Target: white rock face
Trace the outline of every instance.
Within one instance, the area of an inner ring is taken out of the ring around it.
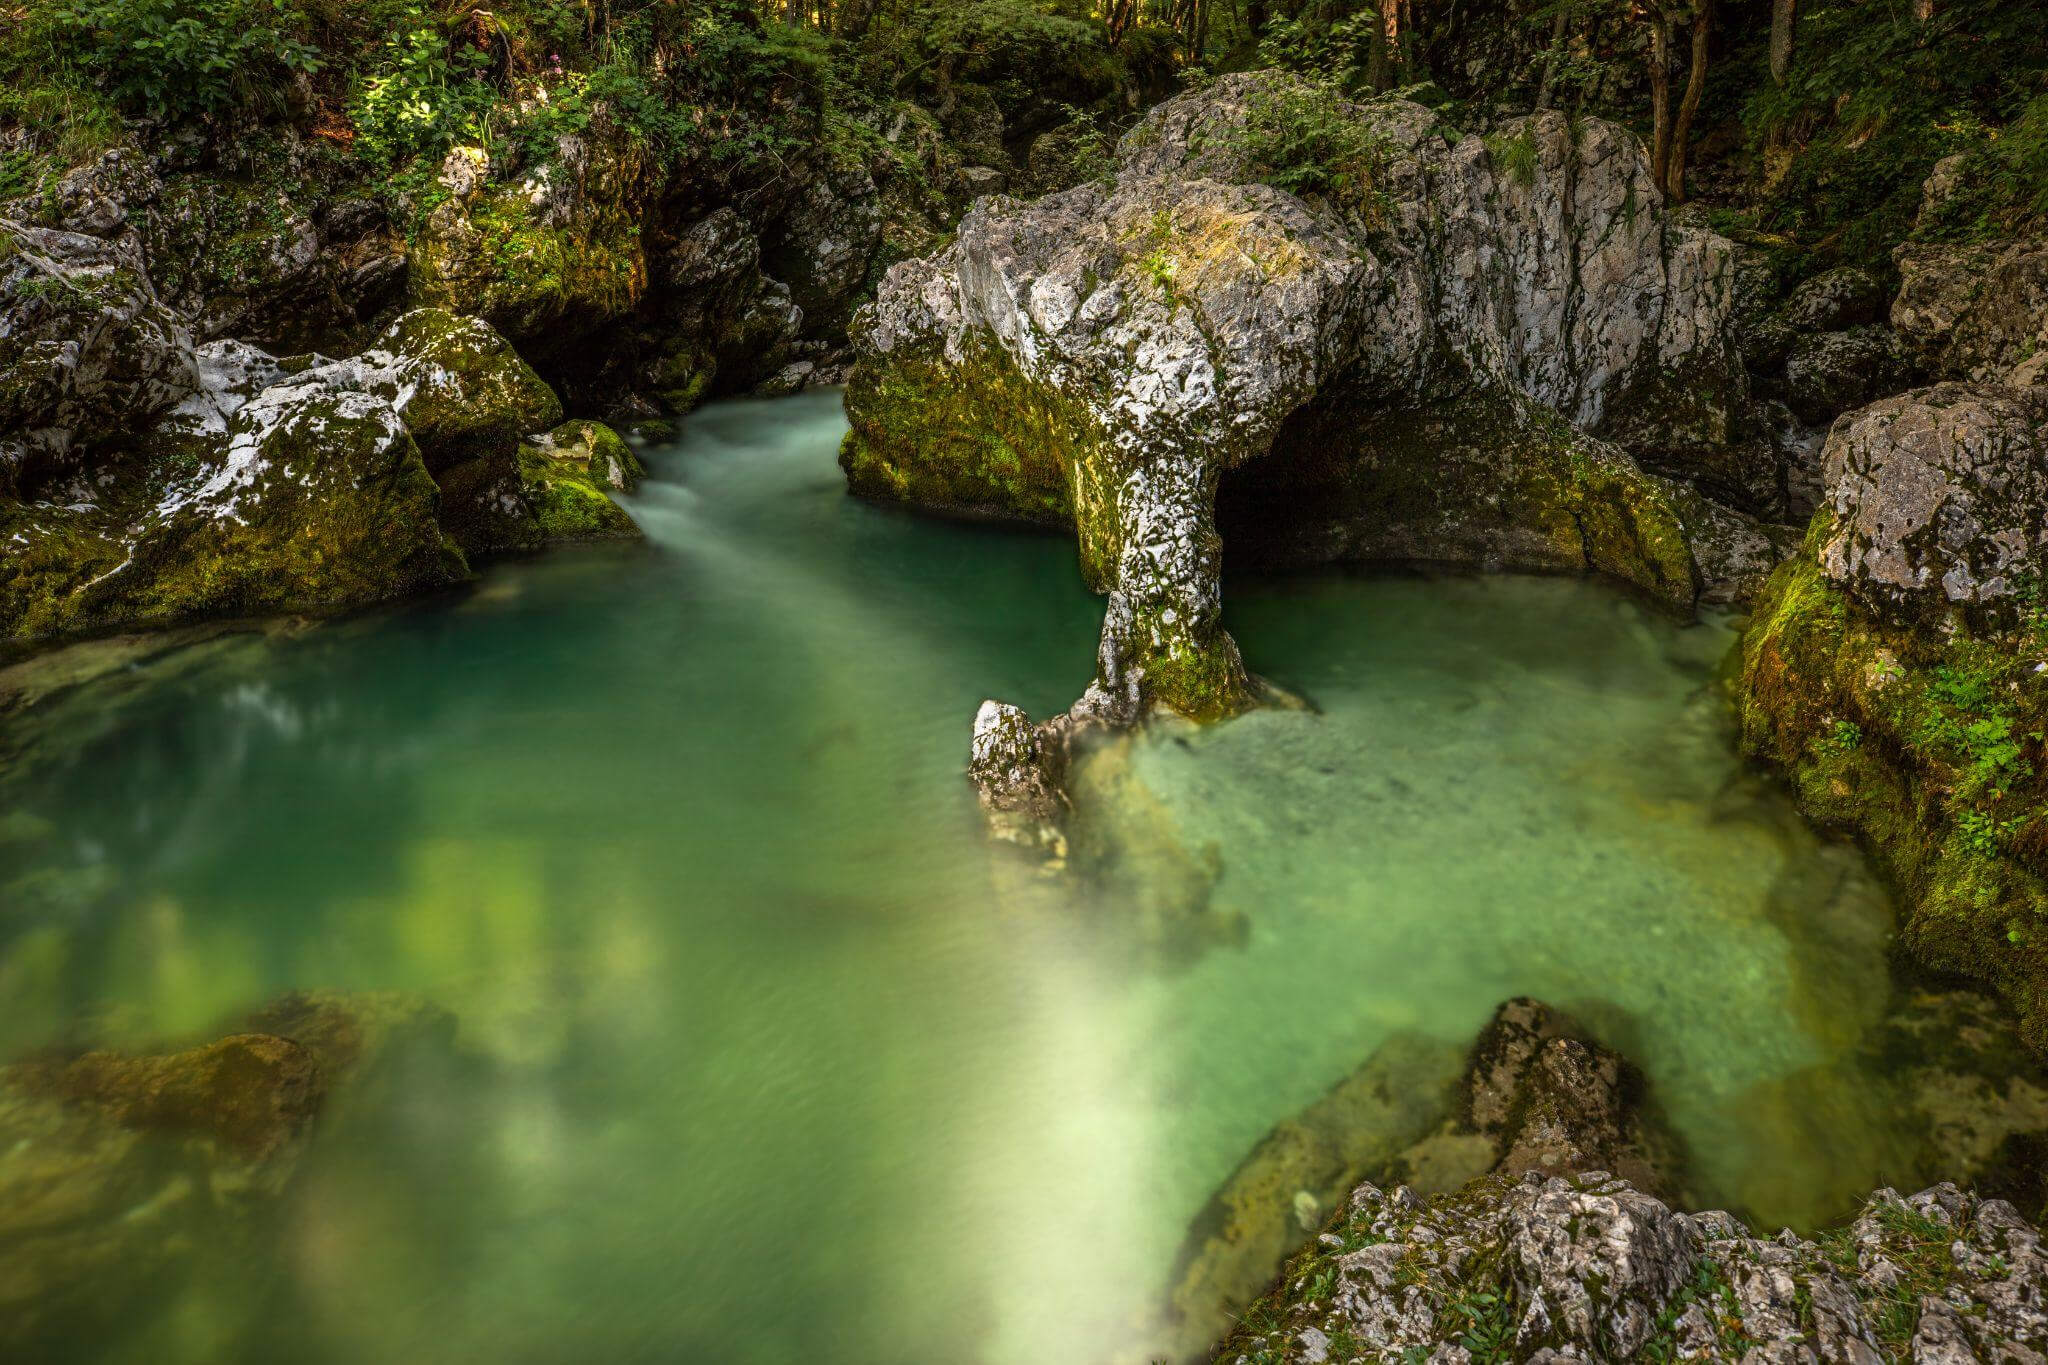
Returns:
[[[43,433],[42,448],[61,451],[129,434],[147,426],[198,388],[201,382],[185,322],[159,302],[145,272],[140,249],[132,233],[111,239],[0,220],[0,441]]]

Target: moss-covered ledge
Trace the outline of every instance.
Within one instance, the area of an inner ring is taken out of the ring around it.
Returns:
[[[1744,752],[1784,772],[1803,811],[1819,824],[1852,835],[1867,849],[1894,889],[1899,906],[1901,947],[1927,966],[1963,973],[1994,985],[2016,1008],[2029,1046],[2048,1053],[2048,758],[2042,747],[2048,723],[2048,620],[2035,605],[2016,628],[2003,632],[1971,625],[1960,613],[1909,629],[1869,612],[1823,574],[1819,557],[1834,528],[1823,511],[1803,548],[1772,575],[1740,643],[1736,693]]]

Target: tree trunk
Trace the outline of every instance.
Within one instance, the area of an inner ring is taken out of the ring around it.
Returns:
[[[1104,8],[1111,47],[1118,45],[1137,19],[1140,6],[1138,0],[1112,0]]]
[[[1539,111],[1552,107],[1555,77],[1562,57],[1568,30],[1569,9],[1561,2],[1554,22],[1549,46],[1541,78],[1535,106]]]
[[[1653,119],[1653,133],[1651,155],[1653,177],[1661,189],[1666,183],[1666,170],[1671,143],[1670,110],[1668,71],[1671,21],[1661,9],[1652,9],[1652,46],[1650,84]]]
[[[1782,88],[1785,84],[1794,47],[1796,0],[1773,0],[1772,20],[1768,48],[1770,73],[1775,83]]]
[[[1691,126],[1702,97],[1709,65],[1713,0],[1698,0],[1691,27],[1691,62],[1687,85],[1671,136],[1666,184],[1667,197],[1674,203],[1682,203],[1686,200],[1685,181],[1687,147]]]
[[[1368,84],[1374,91],[1382,92],[1392,89],[1394,82],[1394,56],[1400,36],[1397,0],[1380,0],[1381,10],[1379,21],[1375,23],[1366,76]]]

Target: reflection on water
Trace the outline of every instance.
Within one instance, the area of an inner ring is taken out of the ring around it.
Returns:
[[[0,1045],[11,1055],[65,1041],[137,1046],[204,1031],[291,987],[414,991],[456,1014],[455,1038],[408,1050],[368,1100],[331,1114],[285,1197],[274,1244],[199,1260],[111,1345],[80,1341],[77,1360],[1081,1362],[1142,1345],[1187,1222],[1259,1137],[1403,1031],[1462,1044],[1503,997],[1533,993],[1572,1010],[1645,1066],[1696,1155],[1701,1188],[1775,1220],[1831,1217],[1898,1160],[1883,1113],[1816,1125],[1794,1095],[1818,1093],[1851,1111],[1866,1087],[1857,1049],[1885,1006],[1884,908],[1853,856],[1818,844],[1737,773],[1706,684],[1726,631],[1672,628],[1595,585],[1517,579],[1441,582],[1341,577],[1233,586],[1232,622],[1250,658],[1324,708],[1147,739],[1131,766],[1192,846],[1216,845],[1215,901],[1250,930],[1171,966],[1113,936],[1115,897],[1053,915],[1019,911],[960,777],[968,719],[987,694],[1054,711],[1085,684],[1098,616],[1061,541],[907,519],[846,500],[832,457],[842,422],[831,394],[706,410],[631,505],[651,543],[497,568],[472,592],[304,634],[222,640],[78,692],[41,717],[0,809]]]

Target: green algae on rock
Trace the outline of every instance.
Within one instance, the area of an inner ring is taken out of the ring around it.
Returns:
[[[2048,829],[2048,776],[2038,769],[2039,734],[2048,728],[2048,681],[2038,670],[2043,649],[2032,637],[1976,633],[1960,622],[1945,634],[1890,624],[1871,613],[1825,576],[1818,563],[1820,536],[1773,574],[1742,641],[1738,690],[1744,750],[1784,770],[1804,811],[1821,825],[1855,833],[1899,890],[1903,944],[1928,964],[1990,981],[2013,1001],[2033,1047],[2048,1048],[2048,865],[2042,856]]]

